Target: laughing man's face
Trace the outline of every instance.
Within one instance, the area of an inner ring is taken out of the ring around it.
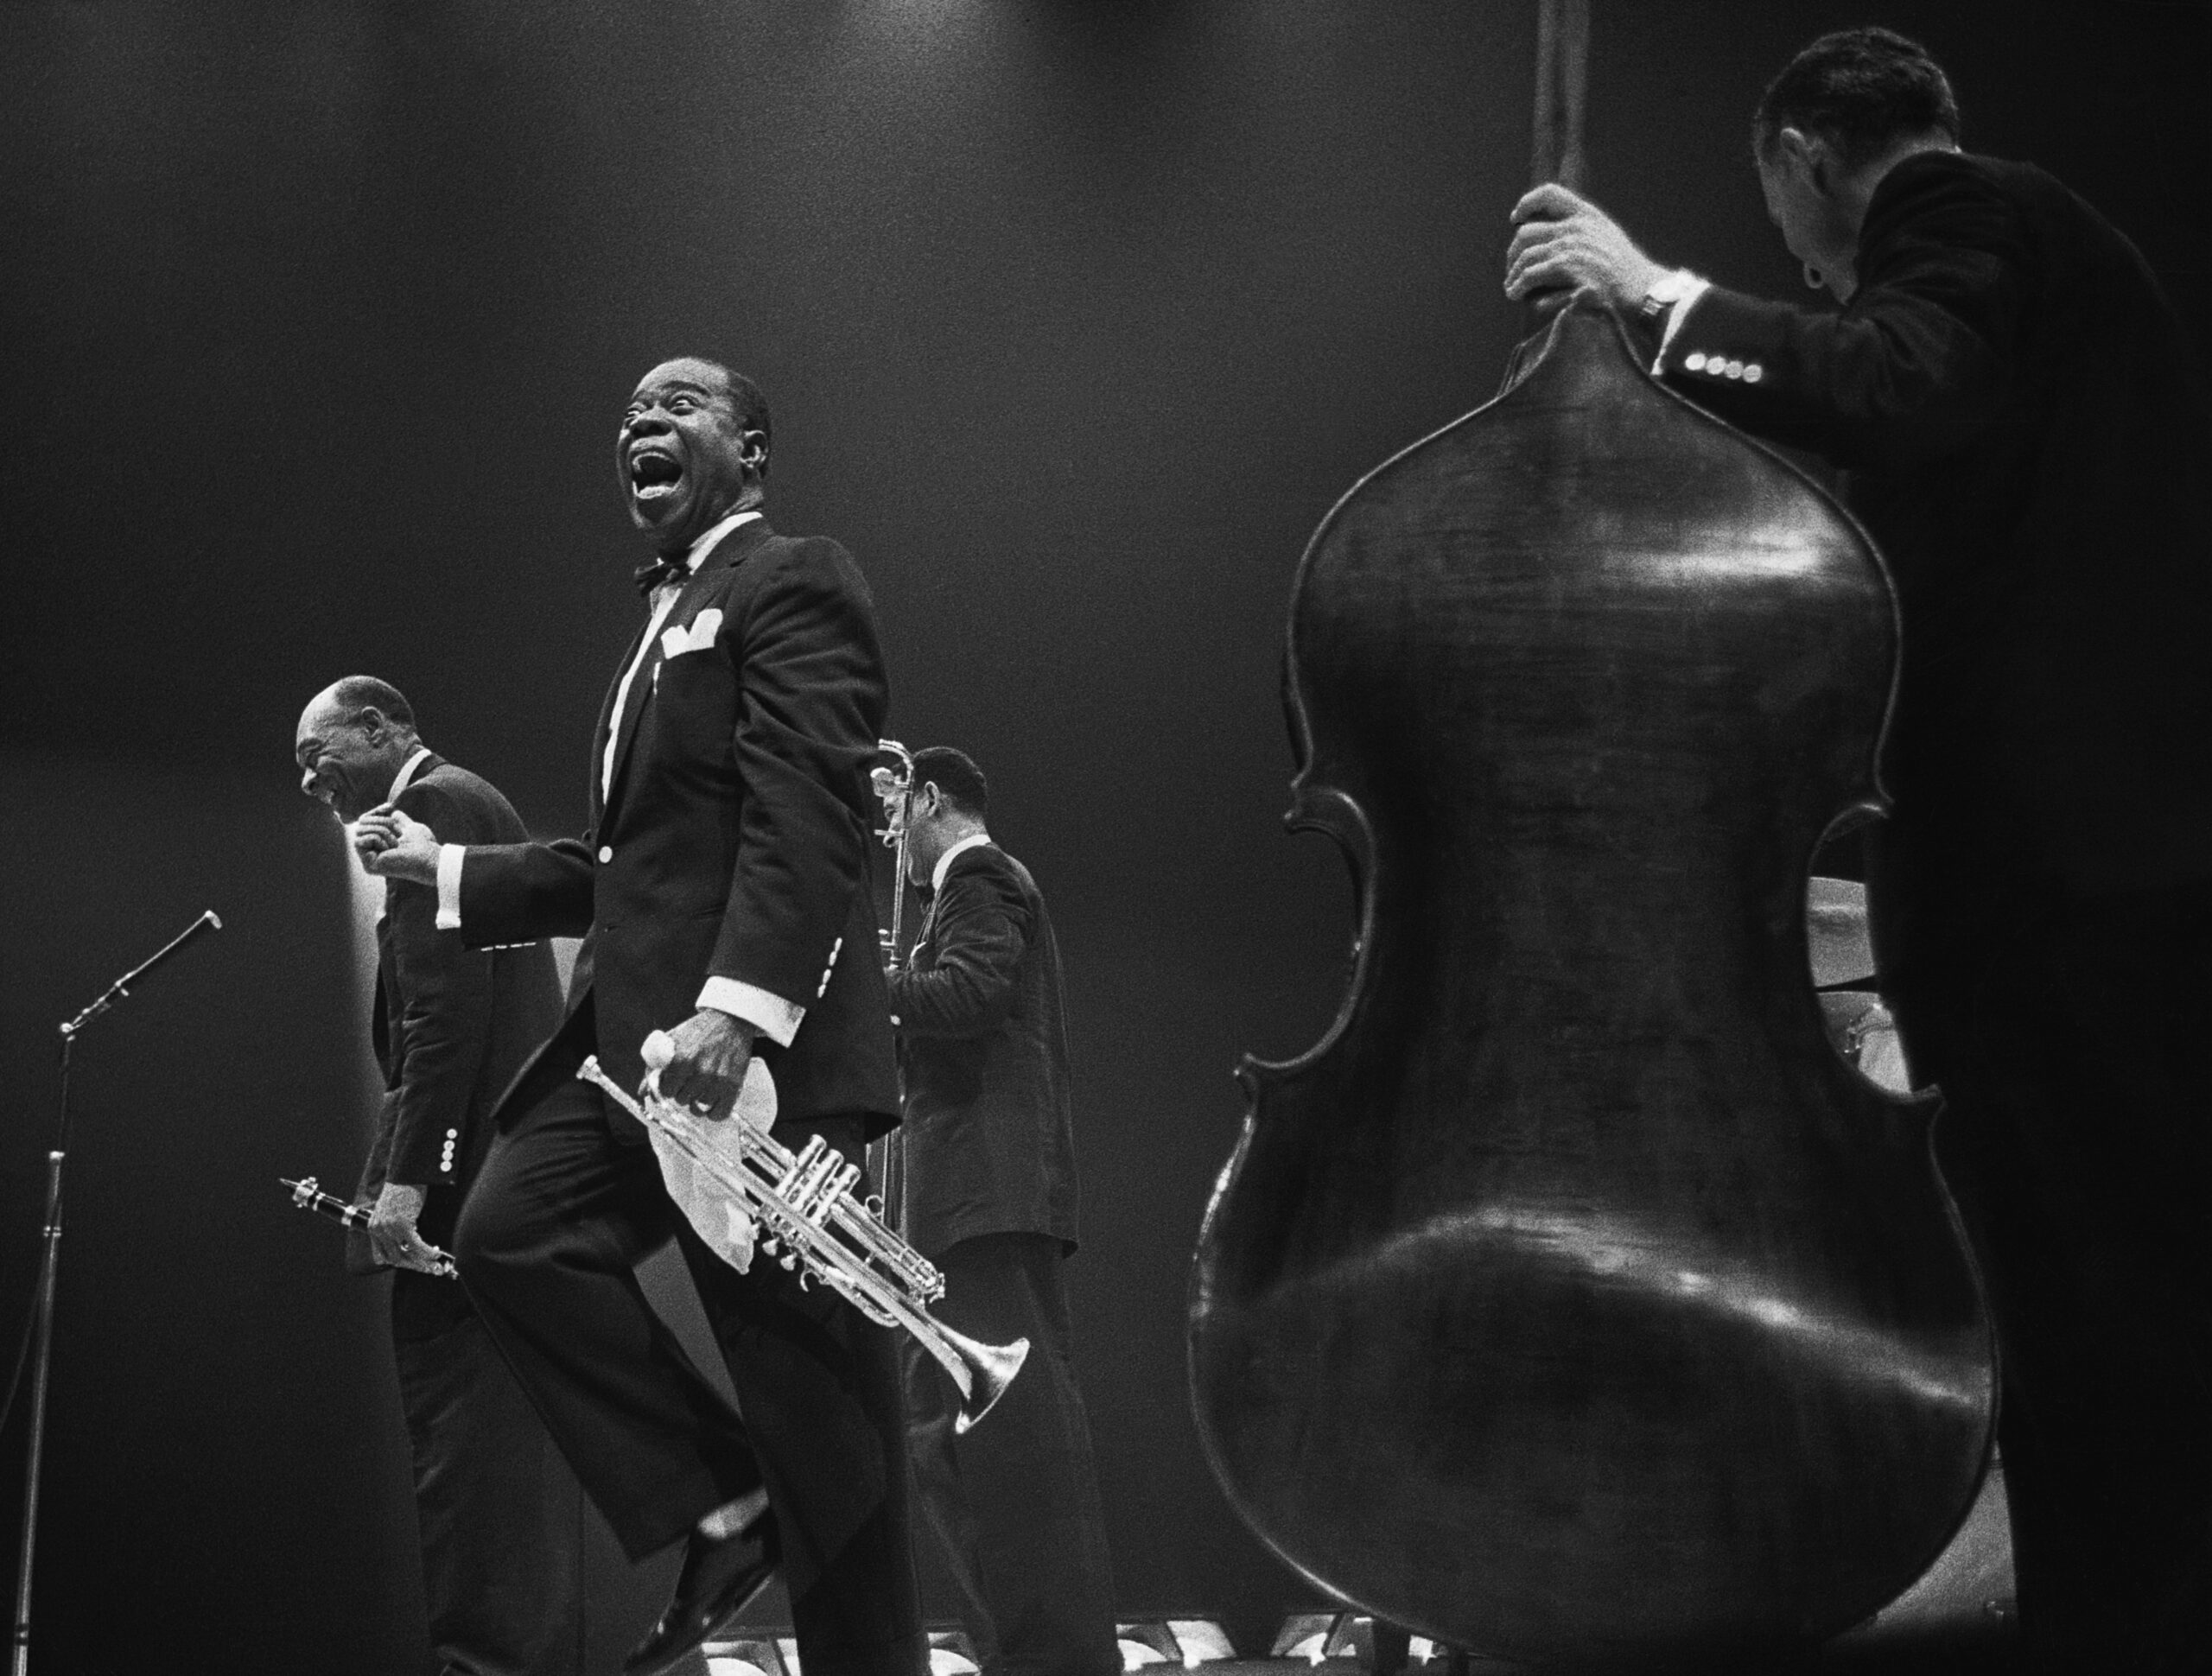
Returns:
[[[683,357],[660,365],[645,376],[632,396],[618,436],[618,475],[632,521],[663,554],[677,554],[731,510],[758,480],[766,447],[761,433],[741,429],[730,400],[727,379],[719,368],[703,361]]]
[[[302,714],[296,732],[296,761],[301,771],[301,790],[331,809],[342,822],[352,822],[388,797],[398,766],[390,727],[374,709],[363,717],[351,717],[327,698],[318,698]]]

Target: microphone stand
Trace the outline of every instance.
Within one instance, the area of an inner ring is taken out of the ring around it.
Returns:
[[[69,1083],[72,1054],[77,1035],[120,999],[128,999],[131,987],[205,932],[221,930],[221,919],[210,910],[153,956],[122,977],[73,1019],[60,1025],[60,1110],[54,1147],[48,1153],[48,1175],[41,1267],[35,1291],[32,1328],[35,1346],[22,1524],[16,1602],[12,1676],[29,1676],[31,1590],[62,1218],[62,1186],[69,1115]]]

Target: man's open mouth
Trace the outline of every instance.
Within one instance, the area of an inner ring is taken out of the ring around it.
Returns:
[[[632,497],[639,502],[651,502],[671,495],[679,486],[683,474],[681,465],[672,455],[648,449],[634,454],[630,460],[629,469]]]

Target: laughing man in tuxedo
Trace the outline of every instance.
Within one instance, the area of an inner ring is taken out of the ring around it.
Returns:
[[[615,675],[592,743],[591,825],[580,841],[443,848],[397,810],[369,816],[359,841],[372,868],[437,886],[440,918],[474,944],[583,934],[566,1020],[502,1101],[498,1137],[455,1235],[461,1278],[584,1484],[633,1560],[681,1540],[686,1548],[673,1599],[626,1667],[635,1676],[675,1666],[782,1566],[808,1676],[916,1676],[925,1661],[907,1527],[897,1357],[890,1336],[827,1289],[762,1260],[741,1275],[705,1247],[670,1200],[640,1127],[574,1075],[588,1053],[623,1087],[640,1083],[644,1038],[666,1029],[676,1043],[659,1088],[710,1121],[727,1121],[750,1059],[766,1063],[779,1087],[778,1138],[796,1152],[814,1133],[850,1159],[897,1121],[893,1046],[868,886],[870,782],[887,695],[868,586],[835,541],[776,535],[762,516],[771,432],[766,403],[751,382],[715,361],[683,357],[655,367],[635,389],[618,429],[617,472],[632,519],[659,557],[639,574],[650,616]],[[694,1368],[642,1296],[631,1265],[672,1235],[683,1249],[743,1408],[741,1419]]]

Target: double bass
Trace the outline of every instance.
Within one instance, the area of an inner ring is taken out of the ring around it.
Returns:
[[[1243,1065],[1249,1113],[1203,1222],[1190,1293],[1189,1365],[1200,1438],[1231,1501],[1268,1546],[1311,1581],[1391,1621],[1479,1654],[1553,1666],[1629,1667],[1814,1642],[1863,1619],[1917,1577],[1958,1527],[1980,1479],[1993,1418],[1993,1345],[1976,1274],[1929,1145],[1935,1100],[1878,1090],[1830,1048],[1807,968],[1806,876],[1824,835],[1880,807],[1874,764],[1895,679],[1898,619],[1881,562],[1856,524],[1794,467],[1658,384],[1610,312],[1561,309],[1500,397],[1386,461],[1338,503],[1308,545],[1293,586],[1286,667],[1296,771],[1290,823],[1336,839],[1355,876],[1358,942],[1349,990],[1326,1036],[1298,1060]]]

